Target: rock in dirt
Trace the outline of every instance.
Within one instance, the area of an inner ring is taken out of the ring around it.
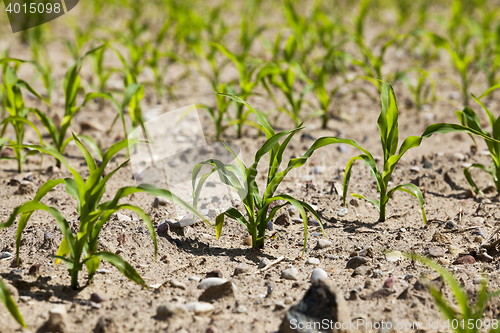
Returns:
[[[397,298],[397,299],[401,300],[401,299],[405,300],[413,298],[412,297],[409,291],[409,287],[404,290]]]
[[[206,333],[217,333],[217,331],[215,327],[211,326],[207,328],[205,332]]]
[[[183,283],[175,279],[171,279],[170,282],[171,287],[176,288],[183,290],[186,290],[187,288],[187,286]]]
[[[296,268],[292,267],[287,269],[286,268],[283,272],[282,270],[281,277],[282,279],[291,280],[297,280],[298,275],[298,271]]]
[[[311,286],[302,299],[298,304],[293,306],[287,311],[279,329],[279,333],[290,333],[307,332],[309,333],[332,332],[323,330],[313,323],[325,321],[336,323],[337,322],[341,323],[350,321],[349,310],[342,294],[331,285],[328,281],[321,280]],[[297,325],[292,325],[293,322],[304,324],[304,327],[312,327],[306,331],[299,329]]]
[[[372,299],[376,299],[385,298],[391,295],[392,293],[389,289],[383,288],[372,293],[370,297]]]
[[[158,208],[156,207],[162,206],[166,206],[168,202],[168,200],[166,198],[162,197],[155,197],[154,201],[153,202],[153,207]]]
[[[274,220],[274,224],[282,226],[289,226],[291,221],[290,220],[289,214],[287,213],[288,212],[284,213],[279,216]]]
[[[443,248],[439,247],[433,247],[429,249],[429,254],[430,256],[435,258],[442,257],[445,255]]]
[[[200,289],[206,290],[208,288],[215,286],[221,285],[227,282],[227,280],[222,278],[214,277],[210,277],[201,281],[197,288]]]
[[[208,278],[215,277],[219,278],[223,278],[223,272],[218,269],[216,269],[211,271],[207,273],[206,272],[206,277]]]
[[[348,213],[348,208],[346,207],[342,207],[338,210],[337,214],[339,217],[343,217],[347,215]]]
[[[215,308],[212,304],[204,302],[190,302],[185,305],[185,307],[189,312],[193,312],[197,315],[203,315],[211,313]]]
[[[304,263],[307,265],[318,265],[320,264],[320,260],[317,258],[308,258],[306,262]]]
[[[182,317],[187,316],[188,312],[185,306],[181,304],[177,303],[172,303],[168,302],[162,305],[161,305],[157,308],[156,319],[162,320],[166,320],[172,317]]]
[[[8,259],[12,258],[13,254],[12,256],[12,253],[8,252],[4,252],[0,254],[0,259]]]
[[[367,276],[371,274],[372,272],[372,268],[368,266],[358,266],[354,271],[352,275],[354,277],[359,275],[363,276]]]
[[[313,284],[317,283],[321,280],[326,280],[328,279],[328,275],[327,274],[323,269],[319,268],[315,268],[312,273],[310,278],[310,282]]]
[[[14,194],[19,195],[23,195],[30,194],[34,193],[35,189],[35,187],[32,182],[26,181],[21,181],[21,183],[18,188],[14,193]]]
[[[48,321],[44,324],[45,331],[58,332],[63,332],[65,331],[65,327],[66,309],[64,305],[60,304],[53,306],[49,311],[49,317]]]
[[[433,236],[432,237],[432,241],[444,244],[448,244],[451,242],[449,236],[446,235],[439,232],[435,232]]]
[[[367,257],[372,258],[374,257],[374,251],[372,247],[370,246],[369,246],[359,251],[359,256],[363,257]]]
[[[113,318],[109,316],[105,317],[100,317],[94,328],[93,333],[115,333],[119,332],[119,329]]]
[[[223,298],[234,297],[236,296],[236,287],[230,280],[224,283],[219,285],[214,285],[206,289],[199,297],[199,301],[208,302],[219,299]]]
[[[317,249],[323,249],[329,247],[333,244],[331,241],[323,239],[319,239],[317,243]]]
[[[364,257],[358,256],[354,256],[356,257],[353,257],[348,261],[346,265],[346,269],[355,269],[358,267],[366,265],[368,262],[368,260]]]
[[[393,275],[387,279],[384,283],[383,287],[388,289],[392,288],[397,281],[397,277],[394,275]]]
[[[265,267],[271,263],[269,259],[265,258],[262,258],[260,262],[259,261],[258,269],[264,268]]]
[[[91,301],[99,304],[105,302],[109,300],[109,298],[106,294],[102,293],[92,293],[90,297],[90,299]]]
[[[473,264],[476,262],[474,258],[470,255],[466,255],[466,256],[461,257],[454,261],[453,264],[457,265],[468,264]]]
[[[459,254],[461,253],[461,249],[452,245],[450,245],[448,249],[450,253],[450,254],[454,256]]]
[[[235,276],[242,274],[249,273],[252,269],[250,266],[244,263],[237,265],[236,267],[233,274]]]
[[[247,246],[252,246],[252,237],[250,236],[248,236],[243,240],[242,245]]]

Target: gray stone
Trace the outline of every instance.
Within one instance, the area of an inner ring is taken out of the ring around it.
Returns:
[[[275,306],[274,311],[280,311],[285,309],[286,307],[284,303],[279,301],[277,302],[275,302]]]
[[[323,269],[319,268],[315,268],[312,273],[310,278],[310,282],[313,284],[317,283],[321,280],[326,280],[328,279],[328,275]]]
[[[201,281],[197,288],[205,290],[213,286],[216,286],[221,285],[227,282],[227,280],[222,278],[214,277],[210,277]]]
[[[259,263],[258,268],[260,269],[265,267],[270,264],[270,263],[269,259],[265,258],[262,258],[260,262]]]
[[[209,303],[205,302],[190,302],[185,305],[186,310],[190,312],[194,312],[197,315],[202,315],[211,313],[215,309],[213,305]]]
[[[54,305],[49,311],[49,318],[45,325],[47,329],[56,332],[64,332],[65,328],[65,321],[64,323],[66,316],[66,307],[62,304],[57,304],[59,305]]]
[[[298,275],[298,271],[296,268],[292,267],[293,268],[284,269],[286,270],[282,271],[281,276],[282,279],[291,280],[297,280]]]
[[[372,277],[374,278],[378,278],[383,276],[383,274],[382,270],[378,269],[375,269],[373,272]]]
[[[328,281],[320,280],[319,282],[311,286],[302,299],[298,304],[293,306],[287,311],[279,328],[279,333],[297,333],[301,332],[314,333],[325,332],[322,328],[313,324],[325,320],[334,324],[337,322],[342,323],[350,321],[349,310],[342,294],[331,285]],[[305,331],[301,329],[296,325],[293,325],[294,322],[303,324],[307,327],[311,326],[312,329]]]
[[[357,275],[367,276],[371,274],[372,272],[372,271],[371,267],[367,266],[360,266],[356,268],[353,273],[353,276],[359,276]]]
[[[102,268],[100,268],[96,270],[96,273],[103,274],[109,274],[110,272],[109,270]]]
[[[339,217],[343,217],[348,214],[348,208],[346,207],[341,207],[338,212],[337,214]]]
[[[234,276],[247,273],[251,271],[252,269],[250,266],[244,263],[242,263],[235,267],[234,273],[233,274]]]
[[[331,246],[333,243],[331,241],[323,239],[319,239],[317,243],[317,248],[320,249],[326,248]]]
[[[100,293],[92,293],[90,297],[90,300],[93,302],[97,303],[101,303],[105,302],[109,300],[109,298],[106,294]]]
[[[374,256],[374,252],[372,247],[370,245],[359,252],[359,256],[364,257],[368,257],[373,258]]]
[[[437,257],[442,257],[446,254],[445,253],[443,249],[444,248],[438,247],[431,247],[433,248],[429,249],[429,255],[432,257],[439,258]]]
[[[213,285],[205,289],[205,291],[199,296],[199,301],[208,302],[222,298],[235,297],[237,292],[236,287],[230,280],[222,284]]]
[[[183,283],[175,279],[171,279],[173,280],[170,280],[170,285],[174,288],[183,289],[181,290],[186,290],[187,288],[187,286]]]
[[[153,202],[153,207],[158,208],[156,207],[162,206],[166,206],[168,202],[168,200],[166,198],[162,197],[155,197],[154,201]]]
[[[0,254],[0,259],[7,259],[12,258],[13,254],[12,256],[12,253],[8,252],[4,252]]]
[[[307,265],[318,265],[320,264],[320,260],[317,258],[308,258],[306,262],[304,263]]]
[[[188,312],[185,306],[181,304],[177,303],[169,303],[169,302],[159,306],[157,309],[156,318],[160,320],[164,320],[168,319],[172,317],[182,317],[187,316]]]
[[[355,269],[358,267],[366,265],[368,262],[368,260],[364,257],[359,256],[355,256],[348,261],[346,267],[348,269],[350,268]]]

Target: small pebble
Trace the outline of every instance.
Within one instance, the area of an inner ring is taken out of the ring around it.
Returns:
[[[337,214],[339,217],[343,217],[347,215],[348,211],[348,208],[346,207],[341,207],[338,212]]]
[[[384,282],[383,288],[388,288],[388,289],[392,288],[397,281],[397,277],[394,275],[390,277]]]
[[[319,239],[317,243],[317,248],[320,249],[326,248],[331,246],[333,243],[331,241],[323,239]]]
[[[259,261],[258,269],[264,268],[265,267],[271,263],[268,258],[262,258],[260,262]]]
[[[100,268],[96,270],[96,273],[105,274],[109,274],[110,272],[109,270],[102,268]]]
[[[374,278],[378,278],[383,276],[383,271],[379,269],[375,269],[373,272],[372,277]]]
[[[197,288],[199,289],[203,289],[204,290],[209,288],[210,287],[214,286],[221,285],[227,282],[227,280],[222,278],[214,277],[210,277],[201,281]]]
[[[99,304],[105,302],[109,300],[109,298],[106,294],[100,293],[92,293],[90,297],[90,299],[91,301]]]
[[[319,268],[315,268],[312,273],[310,278],[310,282],[313,284],[318,282],[321,280],[326,280],[328,279],[328,275],[327,274],[323,269]]]
[[[317,258],[310,258],[304,263],[307,265],[318,265],[320,264],[320,260]]]
[[[193,312],[197,315],[201,315],[211,313],[215,308],[212,304],[205,302],[190,302],[185,305],[186,310],[189,312]]]
[[[4,252],[0,254],[0,259],[8,259],[12,258],[13,254],[12,256],[12,253],[8,252]]]
[[[429,255],[434,258],[443,257],[445,254],[444,250],[440,247],[431,247],[433,248],[429,249]]]
[[[250,266],[244,263],[237,265],[236,267],[233,274],[234,276],[250,272],[252,269]]]
[[[473,281],[474,284],[477,285],[484,283],[487,283],[487,280],[483,277],[477,277],[479,278],[475,278]]]
[[[286,270],[282,271],[281,276],[282,279],[291,280],[297,280],[298,275],[298,271],[296,268],[292,267],[293,268],[284,269]]]

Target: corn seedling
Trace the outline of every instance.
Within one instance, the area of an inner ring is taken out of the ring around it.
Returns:
[[[197,207],[199,197],[205,181],[212,173],[217,172],[221,181],[235,190],[243,203],[246,212],[246,216],[234,208],[230,208],[216,217],[215,231],[217,239],[220,237],[224,223],[225,217],[236,220],[246,228],[252,238],[252,246],[257,249],[262,248],[264,244],[266,228],[267,223],[272,220],[279,209],[287,205],[291,204],[299,211],[304,223],[304,252],[306,247],[307,237],[307,218],[306,211],[310,212],[319,222],[322,229],[321,219],[313,208],[308,204],[285,194],[274,194],[278,187],[290,170],[302,166],[315,150],[310,148],[302,157],[291,159],[285,170],[279,172],[279,168],[282,162],[283,155],[289,142],[296,133],[301,130],[301,126],[291,130],[275,133],[262,113],[252,107],[242,99],[233,95],[221,94],[248,107],[253,112],[266,135],[267,140],[256,153],[253,164],[249,167],[245,166],[228,145],[224,143],[226,147],[234,156],[238,165],[228,164],[212,159],[199,163],[194,167],[192,177],[194,207]],[[258,174],[257,167],[260,161],[267,153],[269,157],[269,168],[266,185],[262,196],[256,181]],[[196,180],[201,170],[204,165],[213,167],[211,171],[199,178],[198,184]],[[284,201],[285,203],[279,202],[273,207],[269,206],[276,201]],[[280,144],[281,139],[285,140]]]
[[[88,56],[103,49],[105,45],[100,46],[88,52],[73,65],[69,68],[64,77],[62,85],[64,91],[65,103],[65,111],[64,116],[59,128],[55,124],[51,118],[45,113],[39,110],[33,110],[33,111],[43,124],[53,141],[55,150],[62,154],[63,154],[67,145],[72,139],[72,137],[66,138],[66,134],[71,125],[72,120],[78,111],[83,107],[91,100],[101,96],[99,93],[90,93],[86,94],[83,102],[79,105],[77,105],[77,98],[81,88],[81,81],[80,72],[84,59]],[[59,168],[61,162],[57,159],[57,165]]]
[[[379,195],[379,200],[375,199],[369,199],[359,194],[350,194],[355,197],[365,199],[374,205],[379,212],[379,222],[385,221],[386,215],[386,206],[389,200],[396,191],[400,191],[408,193],[418,199],[421,208],[424,224],[427,220],[424,208],[424,198],[419,188],[415,185],[411,183],[398,185],[389,190],[389,182],[393,172],[397,164],[402,157],[408,150],[419,146],[423,138],[427,138],[436,133],[461,132],[487,137],[479,131],[460,125],[439,123],[428,126],[422,136],[410,136],[404,140],[399,149],[399,153],[397,153],[399,135],[398,126],[398,111],[395,94],[391,85],[385,82],[381,82],[382,89],[381,98],[382,110],[377,122],[379,129],[381,138],[381,142],[384,155],[382,172],[377,168],[376,161],[370,153],[353,140],[333,137],[327,137],[318,139],[314,145],[320,144],[324,145],[334,143],[342,143],[350,145],[362,151],[364,153],[354,157],[349,160],[346,166],[343,184],[343,205],[345,205],[352,167],[357,160],[363,160],[365,164],[369,167],[371,175],[375,178]]]
[[[297,125],[301,123],[303,117],[300,115],[305,99],[304,100],[305,95],[313,90],[315,86],[313,82],[307,78],[298,65],[290,65],[280,66],[280,64],[270,63],[259,73],[262,78],[262,81],[266,89],[273,100],[277,105],[279,111],[288,115]],[[279,89],[285,96],[287,104],[281,106],[278,102],[269,86],[269,84]],[[301,85],[302,87],[297,94],[297,85]],[[302,82],[296,79],[298,75]]]
[[[18,172],[22,172],[22,166],[29,155],[37,154],[37,151],[31,150],[24,155],[23,149],[18,146],[24,144],[25,125],[29,126],[35,131],[39,138],[40,144],[43,144],[42,138],[36,126],[30,121],[27,118],[30,112],[38,112],[34,109],[25,107],[23,96],[22,89],[29,92],[41,100],[45,101],[48,105],[48,101],[44,99],[26,82],[18,78],[16,72],[17,66],[25,61],[11,58],[3,58],[0,62],[3,66],[3,94],[2,107],[7,111],[9,116],[0,123],[1,130],[0,135],[0,151],[6,143],[15,145],[13,149],[18,163]],[[8,124],[11,124],[15,132],[15,141],[4,137]],[[10,63],[15,63],[16,67],[13,68],[8,65]]]
[[[18,322],[21,326],[26,327],[26,325],[23,318],[18,309],[15,302],[12,298],[10,294],[9,290],[2,280],[0,278],[0,299],[14,319]]]
[[[463,111],[456,111],[456,114],[461,124],[482,133],[487,136],[500,141],[500,117],[496,118],[480,100],[480,99],[489,95],[493,91],[500,88],[500,84],[491,88],[478,98],[472,94],[472,96],[477,103],[482,107],[486,114],[491,125],[492,130],[491,134],[481,128],[481,121],[477,114],[467,106]],[[464,169],[464,174],[467,180],[476,192],[476,193],[483,194],[482,190],[475,183],[472,178],[470,170],[476,168],[484,171],[491,175],[494,181],[495,186],[498,192],[500,192],[500,144],[489,140],[485,140],[489,151],[493,161],[490,169],[484,165],[476,163]]]
[[[407,255],[408,258],[419,261],[438,272],[450,288],[455,300],[458,305],[458,312],[455,306],[446,299],[440,291],[430,284],[429,289],[434,301],[442,315],[446,320],[443,327],[447,328],[457,333],[478,333],[483,331],[483,329],[490,329],[489,333],[496,333],[500,332],[500,326],[497,319],[491,320],[483,318],[486,305],[488,301],[500,295],[500,290],[492,293],[488,292],[486,279],[482,282],[478,292],[475,304],[470,301],[470,297],[457,280],[448,270],[429,259],[424,257],[413,255]]]
[[[144,222],[151,236],[155,250],[155,259],[157,252],[157,242],[154,227],[148,215],[139,207],[126,203],[119,204],[120,199],[137,192],[145,192],[157,196],[161,196],[173,201],[197,216],[202,217],[196,210],[166,190],[159,189],[148,185],[141,185],[137,187],[125,187],[118,189],[114,197],[111,201],[100,203],[106,189],[106,183],[115,173],[127,164],[128,160],[104,176],[105,168],[113,157],[120,151],[128,146],[130,140],[123,140],[110,147],[106,152],[99,167],[89,152],[76,135],[73,134],[73,139],[85,158],[88,167],[89,175],[86,182],[58,151],[49,148],[31,145],[27,147],[53,156],[68,168],[74,178],[50,180],[40,187],[33,200],[27,202],[15,208],[8,221],[0,225],[0,230],[10,227],[15,221],[17,216],[21,215],[17,228],[16,245],[16,258],[19,263],[19,250],[23,231],[33,213],[38,210],[46,211],[52,215],[64,237],[55,256],[57,265],[62,261],[66,262],[71,278],[71,287],[75,290],[78,286],[78,275],[85,264],[88,271],[88,280],[91,280],[99,267],[101,259],[106,261],[115,266],[121,273],[134,282],[146,287],[144,281],[133,267],[116,254],[103,251],[98,252],[98,244],[99,234],[104,226],[117,211],[124,209],[135,212]],[[75,236],[70,226],[66,220],[56,208],[48,206],[40,202],[50,190],[59,184],[65,184],[66,192],[76,199],[76,210],[79,216],[79,230]]]
[[[425,104],[433,102],[436,100],[436,93],[435,82],[430,75],[431,72],[422,68],[413,68],[403,75],[402,80],[412,95],[413,96],[413,100],[418,111],[420,111]],[[409,73],[413,73],[415,75],[410,76]]]
[[[351,60],[353,64],[360,67],[365,74],[357,76],[357,78],[370,82],[380,92],[382,88],[381,82],[379,79],[383,78],[386,81],[396,81],[401,77],[402,73],[398,72],[389,74],[384,78],[382,70],[384,63],[384,57],[388,49],[393,46],[399,47],[400,42],[405,40],[405,36],[401,34],[390,34],[378,36],[375,40],[376,43],[381,42],[381,46],[376,48],[376,45],[366,45],[364,34],[364,26],[366,18],[370,8],[371,0],[363,0],[360,6],[359,15],[357,16],[355,24],[354,41],[363,59],[353,59]],[[375,49],[379,49],[379,51],[375,53]]]
[[[261,80],[261,79],[264,74],[262,71],[266,69],[265,67],[256,75],[253,74],[260,68],[260,62],[250,61],[247,59],[248,55],[247,51],[237,54],[233,53],[221,44],[213,43],[214,46],[234,64],[238,71],[239,75],[238,86],[239,84],[239,91],[237,91],[237,95],[242,99],[246,99],[251,95],[253,90]],[[238,138],[241,138],[243,124],[247,123],[247,117],[252,111],[244,112],[244,105],[235,102],[236,112],[236,120],[235,124]],[[245,43],[249,44],[248,39]]]
[[[451,58],[454,66],[460,77],[460,82],[456,82],[452,79],[452,83],[458,87],[461,91],[463,96],[463,104],[468,107],[469,99],[469,88],[477,71],[475,64],[481,57],[471,48],[473,36],[467,23],[463,15],[463,5],[461,0],[454,0],[452,7],[452,15],[447,30],[448,39],[434,33],[429,33],[435,46],[441,48],[445,49]]]

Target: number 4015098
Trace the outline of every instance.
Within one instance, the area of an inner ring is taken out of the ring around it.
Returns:
[[[38,13],[60,13],[62,9],[60,3],[54,3],[56,4],[48,3],[32,3],[28,4],[26,3],[22,4],[16,3],[10,3],[5,10],[9,13],[25,13],[25,14],[29,13],[33,14]]]

